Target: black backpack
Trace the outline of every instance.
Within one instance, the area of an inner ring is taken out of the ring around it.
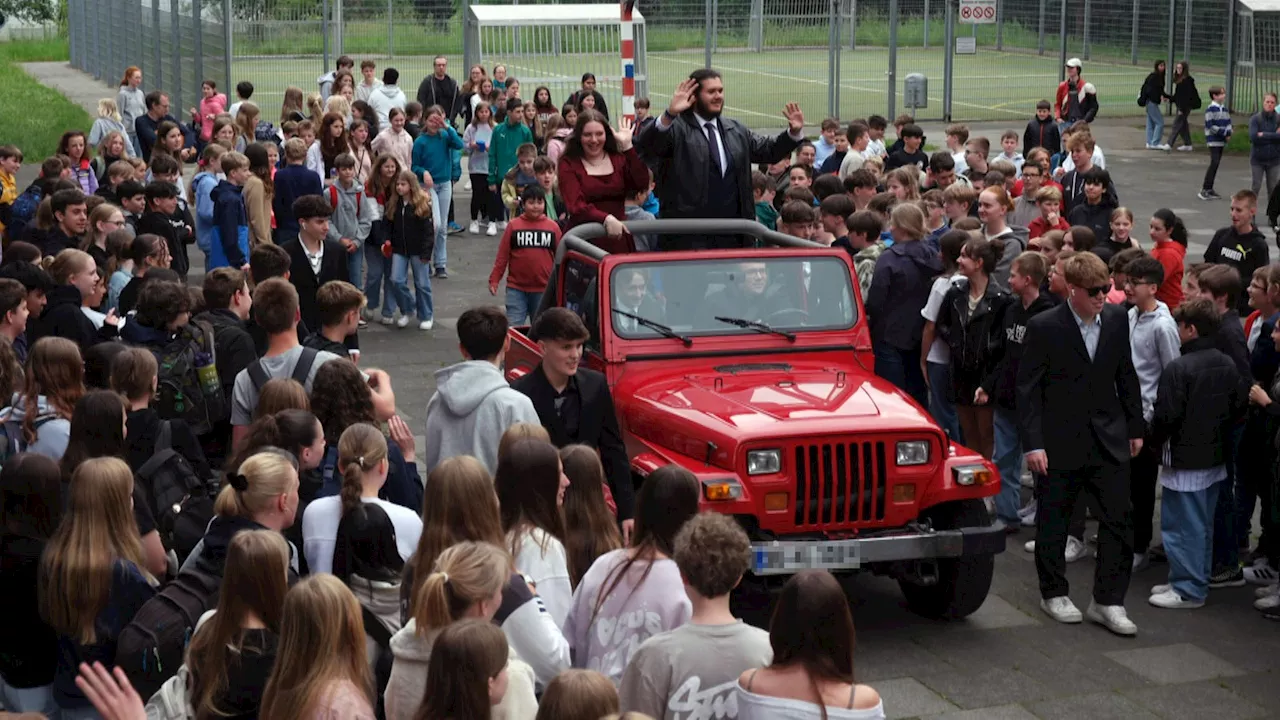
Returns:
[[[200,616],[217,605],[222,577],[214,574],[201,562],[182,572],[139,609],[117,639],[115,664],[124,671],[140,697],[149,698],[170,678],[176,675],[184,660],[185,652]]]
[[[154,453],[135,474],[151,503],[158,530],[165,547],[175,552],[182,563],[202,538],[214,514],[214,504],[219,487],[217,480],[200,478],[188,460],[173,448],[171,422],[162,419]]]
[[[43,190],[40,183],[34,183],[14,200],[9,210],[9,214],[6,224],[6,230],[10,238],[15,238],[19,235],[35,216],[38,208],[43,198]]]
[[[292,373],[291,378],[305,387],[311,369],[318,354],[318,350],[308,347],[303,348]],[[247,365],[250,379],[256,391],[260,392],[262,388],[271,378],[268,374],[261,359]]]
[[[163,419],[183,419],[197,436],[206,435],[219,423],[228,418],[226,399],[216,375],[216,353],[213,329],[205,322],[191,322],[180,331],[174,339],[162,348],[150,347],[158,363],[158,381],[156,399],[152,405]],[[209,381],[202,383],[201,368],[210,375]]]

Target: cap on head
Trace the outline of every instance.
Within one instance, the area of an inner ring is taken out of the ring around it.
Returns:
[[[1066,67],[1073,67],[1078,69],[1082,69],[1082,61],[1078,58],[1070,58],[1066,63]]]

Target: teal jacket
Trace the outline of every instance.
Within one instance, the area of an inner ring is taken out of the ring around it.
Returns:
[[[490,141],[488,181],[490,185],[499,185],[508,171],[517,165],[517,150],[521,144],[533,143],[532,131],[522,122],[514,126],[509,123],[505,122],[494,128]]]
[[[460,151],[463,146],[461,138],[452,127],[446,126],[434,135],[423,132],[416,138],[412,146],[411,163],[413,173],[421,180],[424,171],[428,172],[436,183],[448,183],[452,178],[452,155],[455,150]]]

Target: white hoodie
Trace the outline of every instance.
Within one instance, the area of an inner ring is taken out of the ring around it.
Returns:
[[[379,128],[388,126],[389,122],[388,114],[392,108],[404,109],[407,101],[405,94],[397,85],[384,85],[371,91],[368,103],[378,116]]]
[[[471,359],[434,372],[437,390],[428,403],[425,436],[426,468],[428,473],[443,460],[456,455],[470,455],[480,460],[491,474],[496,473],[498,445],[503,434],[512,424],[523,423],[541,424],[530,398],[509,386],[498,367],[491,362]]]

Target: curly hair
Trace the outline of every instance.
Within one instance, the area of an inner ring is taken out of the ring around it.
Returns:
[[[360,423],[377,424],[373,403],[372,392],[358,369],[349,360],[339,359],[326,362],[317,369],[312,385],[311,401],[312,409],[324,429],[326,441],[336,447],[344,430],[349,426]]]

